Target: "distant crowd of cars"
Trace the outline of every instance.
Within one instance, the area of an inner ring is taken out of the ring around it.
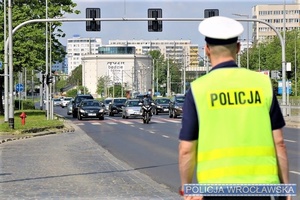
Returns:
[[[135,98],[129,99],[121,97],[115,98],[107,98],[102,101],[99,101],[93,98],[93,96],[89,94],[78,94],[74,99],[70,97],[66,97],[60,100],[60,104],[55,104],[63,107],[67,107],[67,114],[71,115],[81,121],[84,118],[98,118],[99,120],[103,120],[105,115],[112,116],[116,114],[120,115],[124,119],[141,117],[141,107],[140,103],[144,97],[144,95],[137,95]],[[185,96],[184,94],[175,94],[171,98],[163,97],[159,97],[153,100],[154,105],[152,107],[152,111],[153,115],[157,115],[160,113],[164,113],[168,114],[170,118],[176,118],[182,115],[183,111],[182,107],[184,102]]]

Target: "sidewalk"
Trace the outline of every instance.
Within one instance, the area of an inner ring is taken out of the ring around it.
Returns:
[[[75,126],[74,132],[70,132],[33,138],[25,141],[17,140],[13,142],[5,142],[0,145],[1,153],[0,191],[1,199],[84,199],[88,200],[117,199],[182,199],[179,195],[171,191],[165,186],[157,183],[147,176],[130,167],[129,165],[117,159],[96,143],[82,131]]]

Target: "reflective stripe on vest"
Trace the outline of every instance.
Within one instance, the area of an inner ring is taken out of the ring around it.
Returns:
[[[197,110],[199,125],[198,150],[197,161],[197,178],[199,183],[279,183],[278,174],[277,163],[270,121],[269,112],[272,101],[272,87],[268,76],[241,68],[224,68],[217,69],[191,83],[191,87]]]

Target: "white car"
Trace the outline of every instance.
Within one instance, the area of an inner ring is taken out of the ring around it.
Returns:
[[[68,103],[72,101],[74,99],[71,97],[64,97],[61,101],[61,106],[62,108],[66,107]]]

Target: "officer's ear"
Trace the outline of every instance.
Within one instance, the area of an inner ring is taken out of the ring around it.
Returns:
[[[240,51],[241,46],[240,42],[237,42],[237,50],[236,54],[238,54]]]

